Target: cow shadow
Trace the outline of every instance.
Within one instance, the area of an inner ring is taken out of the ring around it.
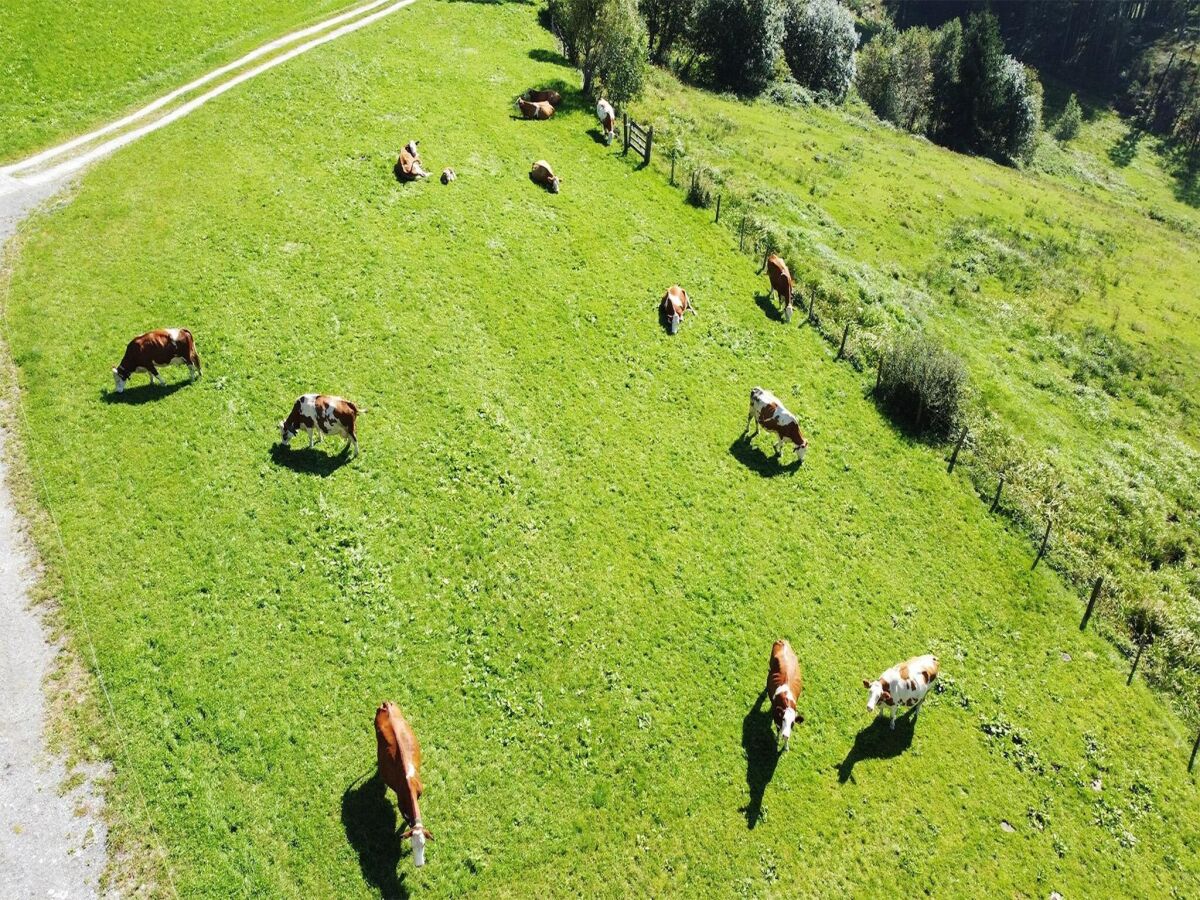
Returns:
[[[756,303],[766,316],[770,320],[780,323],[784,322],[783,315],[778,306],[772,299],[772,294],[756,294],[754,298]]]
[[[386,899],[409,897],[409,892],[404,883],[404,875],[397,875],[401,852],[401,843],[397,831],[397,818],[395,806],[390,802],[381,776],[377,770],[374,776],[357,787],[351,785],[343,794],[341,805],[341,820],[347,839],[358,855],[362,877]]]
[[[124,392],[118,393],[114,390],[102,391],[101,398],[105,403],[114,404],[139,405],[164,399],[192,383],[189,379],[163,385],[152,383],[145,384],[134,387],[127,386]]]
[[[746,759],[746,781],[749,795],[747,804],[741,811],[745,812],[748,829],[754,829],[762,817],[762,802],[766,789],[773,777],[781,754],[774,731],[770,703],[763,709],[763,702],[768,693],[764,690],[759,693],[743,720],[742,733],[742,745]]]
[[[767,453],[757,448],[745,430],[730,446],[729,452],[739,463],[763,477],[776,477],[783,474],[793,474],[801,468],[801,461],[797,458],[790,464],[784,464],[777,455]],[[786,446],[783,452],[789,452]]]
[[[894,731],[890,726],[890,715],[877,715],[872,722],[858,732],[853,745],[842,762],[837,767],[839,783],[843,784],[852,779],[854,766],[860,761],[866,759],[890,759],[900,755],[907,751],[913,740],[916,717],[912,710],[897,719]]]
[[[277,442],[271,449],[271,456],[274,463],[302,474],[314,474],[324,478],[331,475],[351,460],[349,444],[339,453],[331,454],[320,446],[289,448]]]

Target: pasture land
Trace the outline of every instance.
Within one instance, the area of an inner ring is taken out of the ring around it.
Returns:
[[[1140,680],[1125,688],[1123,660],[1100,636],[1078,632],[1079,598],[1045,567],[1030,572],[1030,548],[930,451],[894,430],[863,397],[863,380],[809,329],[779,327],[756,303],[766,284],[710,216],[588,134],[596,123],[530,6],[425,1],[271,72],[96,166],[71,200],[28,222],[4,296],[4,325],[23,399],[22,441],[42,508],[36,536],[74,641],[93,645],[120,731],[94,694],[68,714],[74,746],[113,758],[113,839],[183,896],[556,895],[977,895],[1196,895],[1200,890],[1195,778],[1183,770],[1191,734]],[[424,743],[425,820],[436,836],[421,871],[395,843],[394,801],[374,781],[373,708],[385,696],[400,703]],[[131,388],[114,403],[109,373],[130,335],[165,324],[193,329],[206,374],[196,385]],[[362,404],[360,458],[348,463],[332,448],[277,450],[278,422],[306,390],[338,392]],[[942,658],[944,690],[892,732],[866,712],[861,682],[908,655],[930,651]],[[800,418],[812,445],[799,470],[740,440],[751,386],[772,387]],[[785,635],[798,652],[807,682],[790,754],[777,759],[762,691],[771,641]],[[399,146],[417,136],[428,169],[455,166],[458,182],[397,185],[390,172]],[[571,96],[551,122],[514,121],[511,101],[523,88],[561,83]],[[656,325],[656,301],[677,280],[700,309],[672,339]],[[528,182],[529,163],[542,157],[564,178],[554,197]]]
[[[18,0],[0,5],[0,162],[12,160],[40,147],[115,117],[134,105],[177,86],[280,33],[352,4],[346,0],[186,0],[169,4],[150,0],[77,0],[69,5],[53,0]]]

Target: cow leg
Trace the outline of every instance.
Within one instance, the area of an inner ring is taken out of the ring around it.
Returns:
[[[306,429],[308,433],[309,439],[310,441],[309,446],[310,450],[314,445],[314,438],[313,429],[310,427]]]
[[[157,380],[159,384],[165,385],[165,383],[155,366],[151,364],[147,364],[146,369],[152,385]]]
[[[782,448],[784,443],[784,439],[780,437],[780,440],[776,443],[775,448],[775,452],[777,457],[782,457]]]
[[[895,727],[897,703],[893,703],[891,707],[891,714],[890,727],[893,731]]]

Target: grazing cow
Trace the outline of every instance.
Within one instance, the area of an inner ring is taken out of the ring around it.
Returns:
[[[776,294],[783,305],[783,315],[784,321],[789,323],[793,313],[793,288],[794,282],[787,265],[779,255],[772,254],[765,257],[764,266],[767,272],[772,292]]]
[[[413,140],[407,143],[401,152],[394,167],[394,171],[398,179],[404,181],[410,181],[430,176],[428,172],[422,166],[417,147],[419,141]]]
[[[539,160],[533,164],[530,174],[530,178],[536,183],[546,187],[552,194],[559,194],[562,180],[554,174],[548,162],[544,160]]]
[[[918,711],[932,683],[936,680],[940,668],[938,659],[931,654],[912,658],[889,669],[874,681],[863,680],[863,685],[869,692],[867,709],[873,712],[880,701],[892,708],[891,729],[895,727],[896,707],[901,706],[915,707],[914,714]]]
[[[800,431],[797,418],[786,409],[778,398],[766,389],[756,387],[751,390],[749,412],[746,428],[748,433],[751,420],[755,421],[755,431],[750,437],[757,435],[760,426],[777,435],[778,440],[775,446],[776,455],[781,456],[784,441],[790,441],[795,448],[797,459],[803,464],[808,446],[808,442]]]
[[[533,103],[544,102],[555,108],[561,103],[561,94],[554,90],[545,89],[537,90],[527,91],[524,96],[525,101]]]
[[[424,866],[426,841],[433,841],[433,834],[423,825],[419,804],[423,789],[419,774],[421,756],[420,747],[414,732],[396,705],[386,700],[378,708],[375,716],[378,768],[384,784],[396,793],[399,809],[406,827],[399,840],[412,839],[414,863],[418,867]]]
[[[677,333],[684,313],[689,311],[696,316],[695,310],[686,291],[678,285],[672,285],[663,296],[660,302],[660,311],[666,324],[669,335]]]
[[[356,420],[359,411],[355,404],[340,397],[306,393],[297,399],[288,418],[280,424],[282,445],[288,446],[292,438],[302,429],[308,431],[309,447],[313,446],[315,430],[323,441],[326,434],[342,435],[346,440],[346,447],[352,446],[356,457],[359,451],[356,429]]]
[[[457,178],[454,168],[446,167],[441,174],[440,180],[443,185],[447,185]]]
[[[194,380],[201,376],[201,365],[191,332],[185,327],[150,331],[135,338],[128,343],[122,361],[112,370],[116,393],[122,393],[131,375],[136,372],[148,372],[152,384],[156,380],[163,385],[167,384],[155,367],[179,364],[187,365],[190,377]]]
[[[609,146],[615,137],[615,111],[608,101],[602,99],[597,102],[596,113],[598,118],[603,128],[603,133],[605,144]]]
[[[790,734],[794,723],[803,722],[803,717],[798,714],[797,703],[803,687],[798,659],[788,641],[782,639],[774,642],[770,656],[766,690],[771,702],[773,719],[779,731],[778,740],[783,741],[785,750],[790,749]]]
[[[518,108],[524,118],[534,120],[547,120],[553,116],[555,109],[549,102],[543,101],[530,102],[520,97],[517,101]]]

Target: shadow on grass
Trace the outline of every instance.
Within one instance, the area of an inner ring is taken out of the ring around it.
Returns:
[[[401,844],[397,830],[396,809],[388,797],[380,774],[376,772],[372,777],[357,787],[353,785],[343,793],[341,808],[341,819],[347,839],[358,855],[360,868],[364,879],[377,890],[384,899],[407,898],[409,893],[404,884],[404,876],[397,874]]]
[[[763,710],[763,702],[768,696],[764,689],[756,698],[743,720],[742,743],[746,759],[746,779],[749,796],[747,804],[742,810],[746,816],[748,829],[754,829],[762,817],[762,803],[766,788],[772,779],[780,756],[774,731],[770,703]]]
[[[567,68],[574,68],[570,62],[560,53],[542,48],[534,48],[529,51],[528,55],[530,59],[535,61],[552,64]]]
[[[782,313],[777,305],[773,302],[771,294],[756,294],[754,299],[759,308],[763,311],[767,318],[775,322],[781,323],[784,321]]]
[[[598,127],[594,127],[588,130],[587,134],[592,138],[595,143],[605,146],[610,146],[610,144],[606,142],[603,131]],[[611,143],[616,143],[616,139]]]
[[[313,474],[326,478],[351,460],[349,444],[340,453],[332,454],[318,446],[291,449],[277,442],[271,449],[272,462],[302,474]]]
[[[890,759],[903,753],[911,746],[916,718],[915,709],[897,718],[894,731],[890,726],[890,711],[887,716],[881,714],[875,717],[871,723],[857,733],[854,744],[837,768],[839,783],[843,784],[852,779],[854,766],[860,761],[866,759]]]
[[[793,463],[785,466],[777,455],[769,455],[755,447],[751,438],[743,432],[730,446],[729,451],[731,455],[747,468],[764,477],[775,477],[782,474],[796,473],[801,467],[800,459],[795,459]]]
[[[1167,170],[1175,182],[1173,193],[1177,200],[1192,207],[1200,207],[1200,149],[1188,152],[1180,148],[1166,147],[1163,152],[1167,159]]]
[[[124,392],[118,393],[114,390],[102,391],[101,398],[105,403],[116,404],[138,405],[164,399],[192,383],[189,379],[164,385],[151,383],[134,387],[126,387]]]
[[[1131,126],[1125,135],[1107,151],[1107,156],[1113,165],[1123,168],[1128,166],[1135,157],[1144,132],[1135,126]]]

